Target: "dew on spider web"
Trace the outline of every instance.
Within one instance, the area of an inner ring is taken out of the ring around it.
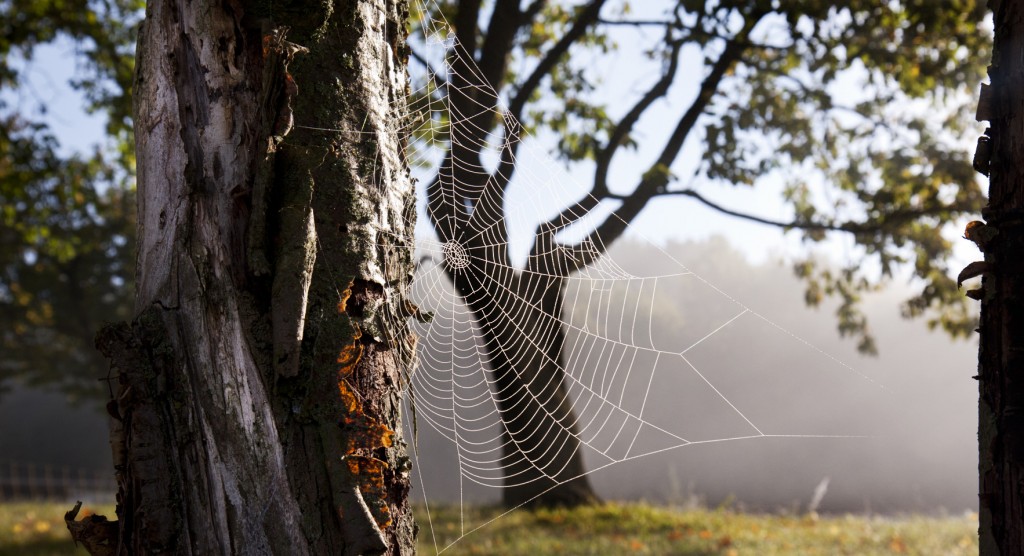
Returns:
[[[443,260],[450,270],[462,270],[470,266],[469,256],[465,248],[459,243],[455,241],[448,241],[441,248]]]
[[[648,241],[644,252],[656,255],[661,270],[653,276],[619,263],[630,256],[606,251],[600,237],[588,237],[569,249],[565,237],[553,234],[539,251],[557,253],[569,270],[512,261],[511,220],[488,222],[482,196],[486,185],[457,181],[455,169],[499,179],[503,168],[497,161],[505,154],[516,174],[510,188],[515,189],[517,205],[504,213],[532,219],[529,230],[561,209],[567,221],[555,223],[563,229],[595,219],[614,219],[614,214],[597,215],[602,203],[584,203],[572,179],[555,163],[529,152],[529,164],[518,162],[529,151],[528,138],[519,130],[514,137],[477,139],[458,131],[480,114],[458,114],[451,104],[455,60],[461,51],[453,47],[455,38],[433,1],[415,2],[427,52],[432,51],[442,75],[424,75],[410,97],[407,124],[397,131],[409,137],[411,165],[420,185],[435,184],[432,194],[443,197],[445,211],[431,214],[425,191],[419,191],[419,222],[434,222],[434,228],[420,224],[416,236],[418,268],[408,292],[414,303],[434,317],[425,321],[409,321],[419,338],[416,369],[411,373],[407,406],[414,406],[420,428],[427,427],[450,446],[446,468],[425,470],[414,463],[423,501],[430,507],[432,489],[447,480],[460,506],[478,492],[498,490],[518,480],[505,472],[525,462],[550,479],[559,473],[528,454],[511,461],[502,455],[511,435],[507,428],[510,416],[500,408],[498,373],[519,373],[516,363],[535,357],[550,345],[550,327],[532,326],[518,314],[531,311],[541,315],[532,322],[555,322],[565,335],[562,353],[553,362],[564,376],[566,394],[576,417],[572,424],[549,418],[544,436],[568,432],[579,441],[588,473],[673,450],[716,443],[772,438],[835,438],[852,431],[813,431],[778,428],[769,413],[747,410],[749,397],[731,376],[751,377],[745,370],[717,364],[729,356],[707,356],[730,348],[718,340],[743,343],[752,328],[817,356],[816,374],[844,374],[864,381],[869,379],[779,326],[681,264],[668,253]],[[554,312],[540,309],[522,292],[547,284],[563,288],[562,305]],[[498,100],[477,75],[462,75],[474,98],[491,97],[496,106],[475,105],[477,110],[492,110],[495,122],[507,117]],[[450,277],[474,267],[475,248],[490,252],[489,269],[458,290]],[[507,322],[503,335],[485,336],[478,323],[481,318]],[[444,154],[462,141],[466,152],[484,153],[481,160],[461,160]],[[551,389],[526,389],[532,401],[543,407]],[[682,324],[668,333],[655,324],[670,316]],[[471,60],[458,60],[468,73],[478,72]],[[462,527],[453,544],[480,525]],[[501,352],[503,363],[496,366],[488,350]],[[466,295],[480,303],[475,312],[467,308]],[[438,543],[439,535],[430,527],[429,535]],[[451,545],[435,544],[440,553]],[[647,241],[636,233],[631,241]]]

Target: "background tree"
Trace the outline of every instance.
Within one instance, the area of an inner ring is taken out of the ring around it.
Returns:
[[[109,394],[101,380],[107,368],[91,342],[100,323],[124,319],[129,314],[134,244],[133,152],[131,146],[130,96],[136,21],[143,2],[132,0],[89,2],[85,0],[20,0],[0,5],[0,154],[0,318],[5,324],[0,335],[4,356],[0,364],[0,388],[10,385],[11,377],[31,384],[56,385],[76,398],[103,399]],[[25,82],[31,72],[30,63],[40,46],[53,44],[68,38],[80,56],[73,86],[84,95],[88,110],[106,115],[108,142],[92,152],[73,152],[61,144],[48,125],[48,106]]]
[[[110,361],[117,392],[107,407],[113,419],[111,438],[119,487],[116,523],[92,516],[76,522],[77,507],[66,516],[73,535],[95,554],[175,553],[180,554],[407,554],[413,551],[413,523],[407,499],[409,462],[399,428],[400,385],[412,362],[412,339],[404,323],[379,331],[380,317],[404,310],[403,289],[410,276],[412,183],[404,162],[404,138],[396,131],[404,120],[407,83],[405,48],[407,8],[402,0],[325,3],[300,1],[250,5],[152,0],[140,34],[134,92],[134,124],[138,162],[138,276],[133,321],[104,327],[96,343]]]
[[[983,199],[958,136],[967,121],[963,100],[978,82],[991,39],[979,27],[985,8],[971,0],[937,6],[933,3],[865,1],[848,6],[816,1],[666,1],[661,18],[629,19],[627,4],[595,0],[576,5],[546,2],[460,0],[429,4],[423,21],[448,20],[456,37],[442,66],[425,54],[412,53],[424,70],[424,95],[447,96],[433,119],[449,123],[439,172],[427,185],[428,215],[441,242],[471,254],[468,265],[448,265],[448,274],[477,319],[495,378],[498,404],[506,422],[504,468],[521,486],[504,489],[505,503],[576,504],[595,498],[585,478],[562,375],[564,333],[559,324],[566,280],[572,271],[600,257],[654,198],[684,196],[719,212],[798,232],[809,243],[822,241],[833,232],[844,234],[856,244],[855,255],[838,271],[817,267],[809,257],[795,268],[807,282],[807,302],[817,304],[826,294],[839,297],[839,331],[857,338],[862,351],[874,352],[874,343],[858,306],[859,296],[908,266],[922,289],[903,306],[906,316],[928,315],[930,325],[964,336],[975,324],[946,266],[952,246],[944,234],[945,225],[979,208]],[[515,269],[508,250],[507,195],[523,133],[551,129],[558,137],[557,154],[567,162],[592,161],[593,177],[590,191],[554,217],[538,225],[525,267]],[[630,101],[614,105],[601,101],[597,85],[603,76],[583,61],[614,46],[609,30],[626,26],[662,37],[650,45],[649,58],[660,74]],[[647,166],[627,184],[612,182],[612,166],[638,142],[637,131],[654,106],[695,74],[679,69],[693,59],[703,62],[699,84],[658,146],[648,136],[644,150]],[[708,186],[754,186],[769,180],[785,180],[784,200],[794,213],[791,221],[778,221],[725,208],[706,197]],[[696,166],[680,157],[686,144],[702,142],[704,155]],[[500,277],[509,295],[488,295],[493,278]],[[558,233],[570,228],[589,230],[579,242]],[[497,163],[484,163],[493,149]]]
[[[965,277],[984,273],[981,288],[972,294],[981,301],[981,315],[979,363],[980,398],[979,402],[980,544],[981,554],[1024,554],[1024,503],[1020,487],[1024,474],[1024,416],[1021,411],[1024,389],[1020,376],[1024,369],[1024,328],[1024,305],[1021,298],[1024,275],[1024,228],[1020,216],[1024,206],[1024,175],[1019,164],[1024,158],[1024,112],[1024,69],[1020,57],[1024,32],[1024,9],[1016,2],[991,2],[994,18],[995,42],[989,74],[992,81],[991,88],[983,89],[977,113],[979,120],[990,120],[991,127],[979,141],[975,161],[979,171],[990,174],[989,202],[982,213],[986,223],[975,222],[968,226],[966,237],[975,242],[984,254],[984,261],[971,264],[963,273]]]

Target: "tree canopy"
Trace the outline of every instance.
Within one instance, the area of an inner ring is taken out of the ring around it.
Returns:
[[[812,245],[836,233],[851,237],[856,247],[837,267],[818,264],[809,256],[794,268],[807,281],[806,302],[817,305],[826,295],[839,298],[839,332],[856,337],[863,352],[875,352],[868,324],[858,308],[861,296],[908,267],[919,285],[919,293],[903,304],[905,316],[926,316],[930,325],[962,337],[975,327],[975,319],[950,276],[950,223],[979,209],[984,199],[961,137],[969,123],[968,100],[980,81],[992,38],[983,26],[984,5],[970,0],[946,3],[865,1],[842,5],[812,1],[671,1],[643,4],[643,16],[631,15],[636,3],[597,0],[575,3],[461,0],[429,4],[422,20],[448,20],[457,39],[444,64],[413,51],[413,60],[420,63],[423,95],[448,94],[462,121],[453,125],[463,144],[443,146],[455,158],[479,160],[491,133],[505,137],[501,162],[486,180],[501,200],[516,170],[514,160],[521,133],[554,132],[557,157],[593,172],[589,194],[537,229],[567,228],[605,202],[619,203],[614,215],[592,229],[593,244],[608,247],[654,198],[686,196],[718,212],[800,233]],[[618,76],[608,75],[600,61],[625,40],[642,43],[652,76],[629,98],[608,98],[601,89]],[[781,180],[792,219],[777,220],[735,210],[714,201],[715,187],[753,187]],[[643,168],[625,182],[615,169],[627,150],[636,150]],[[480,201],[435,198],[432,214]],[[685,146],[700,143],[701,156],[696,164],[682,154]],[[666,110],[674,121],[652,133],[651,117],[664,119]]]
[[[947,266],[952,252],[950,223],[979,209],[983,199],[961,136],[970,119],[965,106],[981,75],[991,36],[981,27],[985,10],[973,2],[936,6],[930,3],[867,1],[843,5],[798,1],[668,1],[644,4],[603,0],[570,3],[456,0],[422,4],[412,19],[425,42],[412,47],[411,57],[420,65],[418,95],[412,99],[424,127],[413,133],[414,146],[440,163],[425,183],[426,215],[446,253],[442,268],[477,325],[502,427],[503,502],[510,507],[526,504],[574,505],[595,499],[582,467],[578,410],[569,399],[565,330],[560,321],[572,274],[596,263],[657,198],[688,198],[720,213],[799,233],[808,246],[839,236],[850,246],[842,259],[819,262],[810,255],[795,265],[811,305],[835,296],[839,333],[855,338],[861,351],[875,353],[875,342],[860,306],[863,293],[910,273],[921,290],[902,305],[905,316],[927,316],[930,325],[964,336],[975,321]],[[519,150],[529,137],[553,137],[553,153],[570,167],[580,193],[563,179],[537,180],[532,233],[524,261],[514,257],[512,216],[523,212],[513,192],[533,172]],[[714,199],[724,187],[779,187],[789,218],[777,219],[727,206]],[[616,49],[629,53],[629,70],[616,74],[607,60]],[[577,196],[552,206],[570,190]]]

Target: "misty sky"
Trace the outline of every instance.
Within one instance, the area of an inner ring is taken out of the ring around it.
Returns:
[[[827,477],[830,483],[821,509],[839,511],[959,511],[976,506],[976,417],[976,342],[952,341],[941,333],[928,332],[923,323],[899,319],[898,303],[909,292],[898,284],[867,300],[867,311],[882,354],[876,358],[858,355],[852,341],[838,339],[832,305],[809,311],[803,304],[803,288],[787,267],[772,261],[753,267],[721,238],[703,243],[671,243],[669,252],[708,284],[680,279],[659,281],[659,296],[637,296],[622,304],[617,299],[607,305],[650,316],[650,327],[617,313],[608,319],[668,350],[689,345],[736,313],[733,302],[709,291],[709,283],[766,318],[740,318],[705,340],[687,357],[721,393],[766,434],[849,435],[865,438],[762,438],[688,446],[614,465],[593,474],[597,491],[605,497],[680,502],[698,496],[713,504],[732,495],[749,507],[768,510],[804,508],[816,486]],[[636,409],[646,400],[645,419],[694,440],[717,440],[750,434],[748,425],[689,370],[672,361],[628,366],[633,374],[622,407]],[[428,398],[421,397],[418,421],[419,470],[430,499],[457,501],[460,495],[471,501],[497,501],[497,490],[459,480],[455,446],[432,430]],[[572,328],[585,326],[588,302],[579,302],[570,310],[567,371],[583,377],[600,359],[601,345],[580,343]],[[612,260],[637,275],[654,276],[665,272],[650,262],[665,258],[655,248],[627,242],[612,251]],[[465,334],[440,334],[421,342],[421,348],[443,352],[420,358],[443,366],[448,341],[459,351],[472,344]],[[607,463],[600,455],[584,450],[590,468]],[[643,392],[652,372],[656,373],[649,394]],[[657,450],[659,439],[650,437],[650,450]],[[497,423],[489,434],[497,442]],[[584,404],[576,397],[578,415]]]

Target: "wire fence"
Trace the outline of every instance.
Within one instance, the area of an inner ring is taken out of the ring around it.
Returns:
[[[115,499],[116,485],[113,475],[113,470],[106,470],[34,463],[0,459],[0,503],[20,501],[52,501],[69,502],[79,500],[94,504],[113,503]]]

